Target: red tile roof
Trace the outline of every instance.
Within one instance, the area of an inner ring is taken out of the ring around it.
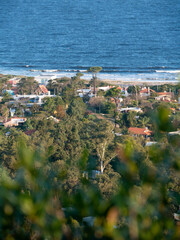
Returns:
[[[143,89],[139,92],[142,93],[148,93],[150,91],[154,93],[155,93],[157,92],[151,89],[147,90],[149,89],[147,88]]]
[[[49,92],[48,91],[46,87],[44,86],[46,85],[39,85],[40,90],[45,94]]]
[[[152,133],[152,131],[151,131],[146,128],[139,128],[135,127],[131,127],[127,130],[131,133],[137,135],[143,135],[150,136]]]
[[[122,88],[121,87],[117,87],[118,90],[122,90]]]
[[[139,92],[142,93],[148,93],[148,89],[146,88],[147,89],[143,89]]]
[[[157,92],[158,95],[164,95],[171,96],[172,94],[172,92]]]

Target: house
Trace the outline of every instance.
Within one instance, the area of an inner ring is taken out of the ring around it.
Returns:
[[[40,95],[48,94],[49,93],[47,87],[46,89],[45,85],[39,85],[37,89],[35,90],[35,94]]]
[[[77,92],[78,96],[82,98],[86,95],[89,95],[91,92],[91,88],[87,88],[89,89],[78,89]]]
[[[170,108],[173,114],[175,114],[176,110],[175,108]]]
[[[12,86],[16,86],[18,84],[16,83],[20,83],[18,82],[22,79],[20,78],[15,77],[10,79],[9,78],[8,83],[12,85]]]
[[[158,143],[154,141],[150,141],[145,144],[146,147],[150,147]]]
[[[29,106],[31,106],[35,104],[40,105],[44,104],[43,103],[43,99],[47,97],[56,97],[56,95],[51,95],[47,94],[39,95],[33,94],[35,95],[30,94],[32,95],[16,95],[12,96],[14,100],[15,101],[11,101],[11,103],[22,102],[23,100],[24,104],[24,105]]]
[[[13,86],[11,89],[14,93],[15,96],[18,92],[18,91],[17,87]]]
[[[105,86],[103,87],[99,87],[98,90],[105,91],[105,92],[109,90],[111,87],[109,86]]]
[[[43,74],[35,77],[35,81],[36,81],[40,84],[42,84],[47,85],[49,80],[53,80],[57,78],[57,76],[55,75],[49,74],[43,75]]]
[[[151,87],[145,87],[141,89],[139,93],[140,96],[143,97],[147,97],[151,95],[151,93],[155,93],[157,92],[151,89],[149,88]]]
[[[129,133],[135,136],[139,136],[140,135],[146,137],[147,137],[151,136],[152,132],[153,131],[151,131],[147,128],[140,128],[134,127],[130,127],[128,130]]]
[[[170,132],[168,134],[169,136],[180,135],[180,130],[176,130],[178,131]]]
[[[52,120],[56,123],[59,123],[60,121],[60,120],[52,116],[51,116],[46,119]]]
[[[144,88],[141,90],[140,89],[139,95],[142,97],[146,97],[150,96],[150,88],[148,87],[147,89],[146,87]]]
[[[110,98],[111,103],[114,103],[115,105],[116,102],[114,98]],[[123,102],[123,98],[118,98],[117,101],[119,103]]]
[[[159,96],[155,97],[155,100],[160,101],[166,101],[170,102],[172,98],[173,94],[172,92],[158,92],[157,95]]]
[[[26,122],[27,119],[22,117],[14,117],[7,119],[7,121],[4,121],[3,124],[5,127],[9,127],[18,126],[23,123]]]
[[[16,109],[10,108],[9,113],[10,111],[10,116],[13,117],[16,111]]]
[[[143,112],[141,108],[135,107],[126,107],[128,108],[123,108],[119,109],[121,113],[122,112],[128,112],[133,111],[142,113]]]
[[[7,93],[12,96],[12,95],[16,95],[15,94],[13,90],[3,90],[3,93]]]

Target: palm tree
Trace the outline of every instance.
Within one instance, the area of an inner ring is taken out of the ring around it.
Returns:
[[[140,125],[144,128],[144,127],[149,126],[149,123],[150,119],[149,118],[145,116],[144,118],[143,116],[143,118],[139,120]]]

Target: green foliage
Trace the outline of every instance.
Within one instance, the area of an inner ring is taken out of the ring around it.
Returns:
[[[179,158],[180,154],[179,141],[179,136],[169,137],[168,133],[172,128],[173,120],[169,108],[164,105],[158,105],[156,109],[152,110],[152,115],[140,115],[138,122],[135,117],[136,113],[125,113],[116,117],[127,135],[115,137],[112,119],[101,119],[85,117],[86,105],[80,97],[71,97],[67,113],[58,123],[47,118],[56,111],[58,106],[65,106],[64,101],[59,97],[46,99],[40,112],[28,119],[24,126],[25,130],[34,130],[29,137],[22,131],[13,128],[0,130],[0,239],[93,239],[110,239],[114,240],[125,239],[178,239],[179,235],[178,226],[172,215],[177,212],[180,204],[180,179],[179,175],[180,169]],[[124,127],[139,125],[144,126],[154,118],[153,128],[160,142],[150,147],[145,147],[145,139],[138,137],[129,136]]]
[[[101,71],[102,69],[102,67],[96,66],[92,67],[91,66],[88,70],[89,73],[90,71],[93,75],[94,76],[96,77],[97,73]]]
[[[11,100],[12,98],[12,96],[7,92],[6,91],[3,95],[2,101],[0,102],[5,103]]]
[[[33,94],[35,90],[38,86],[38,84],[34,79],[33,77],[27,77],[25,78],[25,77],[23,78],[19,81],[17,85],[18,89],[18,93],[21,94]]]
[[[49,97],[45,98],[44,97],[44,102],[43,106],[45,111],[49,112],[50,114],[54,114],[55,111],[58,105],[64,105],[64,102],[61,97],[55,97],[47,98]]]
[[[86,110],[86,106],[82,99],[79,97],[75,97],[77,98],[73,98],[68,108],[67,112],[72,118],[73,116],[78,118],[81,119],[83,118]]]
[[[118,98],[116,97],[120,96],[121,90],[122,89],[119,89],[116,87],[109,89],[106,93],[106,97]]]
[[[103,113],[107,114],[111,114],[115,111],[116,105],[114,103],[110,102],[104,102],[106,103],[102,106],[101,111]]]
[[[137,113],[133,111],[128,111],[130,112],[124,113],[119,114],[119,120],[118,118],[117,122],[121,128],[125,127],[129,128],[130,127],[136,127],[137,123],[137,121],[136,117]]]
[[[128,93],[134,94],[138,94],[140,90],[139,86],[129,86],[127,90]]]

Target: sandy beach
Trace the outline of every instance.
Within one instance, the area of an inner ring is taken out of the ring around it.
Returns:
[[[127,81],[121,80],[113,80],[107,79],[101,80],[103,79],[97,79],[100,81],[114,85],[120,85],[127,86],[132,85],[147,86],[160,85],[169,84],[174,85],[178,83],[179,81],[176,80],[172,81],[159,81],[161,80],[153,81],[146,81],[130,80],[125,80]]]

